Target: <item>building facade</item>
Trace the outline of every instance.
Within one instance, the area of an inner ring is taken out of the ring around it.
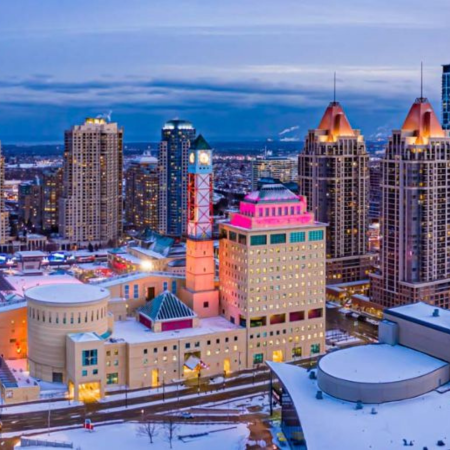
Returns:
[[[64,239],[68,239],[74,244],[94,243],[115,245],[122,234],[122,213],[123,205],[122,192],[123,130],[115,123],[108,123],[103,119],[94,119],[88,118],[83,125],[77,125],[65,133],[65,151],[64,155],[63,188],[59,214],[60,232]]]
[[[42,230],[45,232],[58,232],[59,212],[59,203],[61,195],[63,182],[63,171],[61,167],[55,167],[43,171],[42,176]]]
[[[195,138],[196,130],[190,122],[176,119],[167,122],[162,129],[162,139],[160,143],[158,160],[159,172],[159,231],[161,234],[180,237],[186,234],[187,218],[187,193],[188,185],[187,181],[188,175],[188,154],[191,143]]]
[[[42,230],[42,186],[39,179],[35,181],[30,181],[19,184],[18,195],[18,216],[19,222],[23,225],[38,231]]]
[[[447,65],[443,65],[442,84],[442,128],[445,130],[450,130],[450,64],[445,64]]]
[[[297,164],[295,159],[284,157],[266,157],[262,159],[259,158],[252,161],[252,171],[251,190],[254,191],[258,189],[258,181],[262,178],[273,178],[285,183],[297,182]]]
[[[371,291],[372,301],[386,307],[421,301],[446,308],[450,308],[450,236],[448,228],[449,219],[448,206],[450,202],[450,139],[441,126],[428,99],[418,97],[412,106],[400,130],[394,130],[390,138],[382,164],[380,237],[381,235],[380,271],[371,275],[372,283]]]
[[[127,224],[137,230],[142,230],[147,228],[154,231],[158,231],[158,200],[159,188],[158,159],[146,154],[132,162],[126,172],[125,217]]]
[[[299,156],[299,181],[300,193],[308,199],[311,210],[319,221],[327,224],[327,284],[355,281],[367,278],[372,262],[372,255],[368,254],[368,239],[367,234],[369,223],[368,219],[369,197],[369,171],[368,166],[369,158],[363,136],[352,128],[339,102],[332,102],[327,108],[318,128],[308,132],[303,152]]]
[[[6,244],[8,239],[10,230],[9,225],[9,216],[6,210],[5,205],[4,189],[5,181],[5,161],[1,151],[1,141],[0,144],[0,204],[0,245]]]
[[[281,185],[267,185],[260,190],[247,195],[240,205],[240,211],[232,215],[230,223],[222,224],[219,254],[220,263],[219,272],[221,301],[220,312],[226,319],[245,328],[247,343],[247,360],[250,367],[266,360],[281,361],[324,352],[325,334],[325,225],[315,221],[314,215],[306,210],[306,199],[293,193]]]

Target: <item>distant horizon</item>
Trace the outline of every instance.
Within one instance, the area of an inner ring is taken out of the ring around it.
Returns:
[[[86,117],[107,114],[124,127],[128,142],[157,141],[164,121],[178,116],[189,121],[211,141],[257,140],[284,136],[303,140],[307,130],[315,127],[333,96],[333,77],[337,73],[337,99],[342,105],[353,128],[359,129],[368,141],[379,135],[384,138],[400,127],[411,105],[420,94],[420,64],[424,63],[424,95],[429,98],[437,114],[441,116],[441,66],[450,59],[448,48],[448,21],[450,6],[449,0],[432,0],[432,4],[418,0],[379,0],[375,9],[370,2],[324,0],[318,4],[286,0],[281,4],[267,0],[230,1],[220,5],[202,0],[192,0],[188,3],[168,0],[164,3],[135,0],[128,2],[116,0],[89,2],[85,0],[74,2],[24,0],[4,3],[0,20],[0,59],[0,141],[7,143],[56,143],[63,139],[63,132]]]

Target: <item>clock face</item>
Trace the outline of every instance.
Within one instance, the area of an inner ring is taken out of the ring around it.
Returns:
[[[189,160],[191,164],[194,164],[195,160],[195,154],[193,151],[191,154],[190,152]]]
[[[200,163],[205,165],[209,164],[210,160],[210,156],[209,155],[207,152],[201,152],[199,156]]]

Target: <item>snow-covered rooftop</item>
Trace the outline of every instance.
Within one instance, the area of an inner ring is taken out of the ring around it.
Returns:
[[[81,304],[97,302],[108,297],[109,295],[109,291],[100,287],[89,285],[72,283],[74,284],[48,285],[35,287],[26,291],[26,298],[33,301],[57,304]]]
[[[356,449],[361,450],[377,450],[404,449],[403,438],[414,443],[414,448],[435,448],[438,440],[444,440],[447,449],[450,439],[450,428],[448,422],[450,415],[450,390],[444,393],[432,392],[416,398],[397,402],[390,402],[378,405],[366,405],[360,410],[355,410],[355,403],[343,401],[323,394],[323,400],[316,400],[317,380],[310,380],[307,371],[300,367],[281,363],[267,362],[289,392],[303,428],[308,450],[321,450],[325,449],[344,450]]]
[[[117,321],[114,325],[114,331],[110,338],[114,339],[122,339],[131,344],[162,341],[172,339],[181,339],[227,331],[240,329],[241,328],[231,323],[222,317],[216,317],[201,319],[198,327],[173,331],[153,332],[133,318],[130,318],[124,321]]]
[[[421,302],[415,303],[387,309],[385,312],[401,318],[414,321],[424,325],[436,327],[445,330],[450,331],[450,311],[442,308],[435,308],[437,307]],[[438,315],[434,317],[433,313],[438,310]]]
[[[361,383],[389,383],[419,377],[446,365],[447,363],[417,351],[399,345],[393,346],[386,344],[374,344],[348,348],[325,355],[319,362],[319,366],[322,371],[336,378]]]
[[[23,276],[6,276],[5,278],[12,286],[19,294],[23,294],[24,291],[28,289],[36,286],[60,284],[65,284],[69,283],[72,284],[76,283],[81,284],[81,282],[72,276],[68,275],[52,275],[47,274],[43,275]]]

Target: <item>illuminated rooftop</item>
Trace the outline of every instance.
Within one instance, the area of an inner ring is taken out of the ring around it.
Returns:
[[[337,102],[331,102],[327,108],[318,127],[319,130],[327,131],[329,141],[335,141],[339,137],[356,137],[355,133],[350,124],[341,105]]]
[[[429,138],[440,138],[445,137],[445,133],[441,126],[439,121],[428,99],[421,97],[416,99],[409,111],[409,112],[402,126],[402,131],[411,132],[416,139],[415,144],[418,145],[423,145],[427,144]]]
[[[184,120],[177,119],[173,119],[166,122],[163,127],[163,130],[172,130],[176,129],[185,130],[194,130],[194,128],[191,122]]]

